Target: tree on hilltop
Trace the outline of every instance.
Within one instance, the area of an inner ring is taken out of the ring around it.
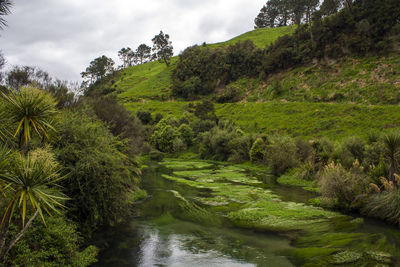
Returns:
[[[136,50],[135,55],[137,62],[141,64],[145,63],[146,61],[150,59],[151,55],[151,47],[146,45],[147,44],[141,44]]]
[[[118,57],[121,59],[122,63],[123,61],[122,68],[126,68],[132,66],[134,63],[135,54],[130,47],[126,47],[128,48],[122,48],[118,53]]]
[[[171,37],[167,34],[164,34],[161,30],[160,33],[153,38],[152,40],[153,44],[153,48],[152,49],[154,53],[153,54],[153,58],[158,60],[160,62],[165,62],[168,67],[170,63],[170,59],[173,55],[173,47],[171,41],[169,41],[169,37]]]
[[[91,84],[111,73],[114,71],[114,61],[110,58],[109,58],[104,55],[102,56],[97,58],[90,62],[89,68],[88,66],[85,71],[81,73],[82,78],[90,79],[89,80],[90,84]]]

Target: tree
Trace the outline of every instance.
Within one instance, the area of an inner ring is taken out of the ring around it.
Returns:
[[[114,71],[114,61],[110,58],[109,58],[104,55],[102,56],[97,58],[90,62],[89,68],[88,66],[85,71],[81,73],[82,78],[88,78],[91,84],[103,78]]]
[[[15,157],[14,162],[7,162],[12,164],[8,169],[8,172],[0,175],[0,180],[4,185],[2,190],[8,200],[7,207],[2,219],[0,235],[0,261],[3,261],[4,257],[15,244],[22,236],[30,226],[35,218],[40,215],[44,223],[43,210],[50,214],[50,211],[58,212],[59,209],[65,206],[60,202],[67,199],[60,191],[58,184],[63,177],[59,177],[59,169],[53,155],[46,150],[39,149],[30,153],[26,156],[20,155]],[[11,220],[14,213],[17,209],[21,210],[21,217],[22,227],[18,234],[11,238],[7,246],[5,243]],[[0,152],[0,162],[9,161],[9,155],[5,152]],[[33,214],[29,220],[25,225],[26,216],[32,212]]]
[[[324,0],[320,8],[320,10],[324,16],[329,16],[334,14],[338,12],[341,6],[341,0]]]
[[[18,90],[20,87],[28,85],[32,82],[35,71],[36,70],[32,67],[28,66],[14,66],[11,70],[7,72],[6,78],[6,82],[8,86],[14,89]]]
[[[145,44],[140,44],[135,53],[136,60],[141,64],[142,64],[148,60],[150,59],[151,55],[151,47],[150,47]]]
[[[275,21],[278,17],[279,13],[278,9],[274,6],[269,3],[272,1],[270,1],[266,3],[268,4],[263,6],[258,15],[255,19],[255,29],[262,28],[275,27]]]
[[[152,51],[154,52],[153,54],[153,58],[158,60],[160,62],[164,62],[167,66],[168,67],[170,63],[170,59],[173,55],[173,48],[172,44],[169,40],[169,34],[164,34],[161,30],[160,33],[157,35],[152,39],[153,45]]]
[[[293,0],[268,0],[267,2],[260,11],[259,15],[256,17],[255,22],[256,25],[255,28],[275,27],[288,26],[293,21],[299,22],[304,12],[300,12],[302,11],[301,5],[299,5],[299,1]],[[295,13],[295,16],[292,14]]]
[[[126,48],[122,48],[118,53],[119,58],[120,58],[123,63],[122,67],[125,68],[129,67],[133,65],[133,61],[135,57],[135,53],[131,50],[132,49],[128,47]]]
[[[10,0],[0,0],[0,29],[4,29],[2,28],[8,25],[3,17],[4,16],[9,15],[11,12],[11,10],[10,10],[13,4],[12,3]]]
[[[36,88],[30,87],[24,87],[18,93],[10,90],[8,94],[2,94],[5,101],[7,110],[12,123],[15,125],[14,138],[19,134],[19,147],[23,153],[25,152],[29,141],[31,139],[32,133],[36,133],[39,137],[46,138],[50,138],[50,132],[55,131],[54,126],[53,128],[54,117],[57,113],[56,107],[56,103],[52,97],[46,93]]]

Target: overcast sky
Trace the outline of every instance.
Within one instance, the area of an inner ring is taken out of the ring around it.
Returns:
[[[37,66],[47,71],[54,76],[62,80],[79,81],[81,72],[88,66],[90,61],[103,54],[117,61],[117,52],[123,47],[130,47],[135,49],[141,42],[151,46],[151,39],[161,30],[169,34],[176,55],[188,46],[195,44],[221,42],[253,29],[253,20],[266,0],[149,0],[145,1],[137,0],[15,0],[11,15],[5,17],[9,26],[0,32],[0,48],[3,52],[8,62],[8,67],[14,65],[24,65]]]

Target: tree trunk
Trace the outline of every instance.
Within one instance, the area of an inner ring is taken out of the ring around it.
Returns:
[[[7,253],[11,250],[11,248],[15,245],[30,226],[34,220],[37,216],[39,212],[39,210],[36,210],[36,211],[20,232],[11,240],[6,249],[1,252],[0,257],[0,262],[2,262]]]

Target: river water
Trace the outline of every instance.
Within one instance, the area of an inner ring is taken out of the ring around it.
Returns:
[[[99,256],[99,262],[94,266],[174,266],[179,267],[187,266],[191,267],[204,266],[225,266],[229,267],[242,266],[296,266],[296,261],[289,256],[288,251],[293,248],[291,240],[281,235],[242,229],[233,226],[229,221],[222,218],[223,224],[215,225],[211,222],[198,222],[182,215],[182,210],[178,204],[179,200],[174,192],[178,192],[188,199],[197,194],[202,193],[189,187],[185,187],[164,179],[161,175],[170,171],[163,167],[153,167],[144,171],[142,182],[142,187],[147,190],[149,197],[145,200],[135,205],[134,214],[130,222],[107,230],[100,234],[97,239],[98,245],[103,248]],[[384,233],[387,237],[387,241],[396,246],[400,243],[400,232],[396,229],[378,221],[366,220],[359,230],[368,233]],[[313,194],[297,188],[279,186],[270,181],[263,181],[275,192],[290,201],[302,202],[313,196]]]

